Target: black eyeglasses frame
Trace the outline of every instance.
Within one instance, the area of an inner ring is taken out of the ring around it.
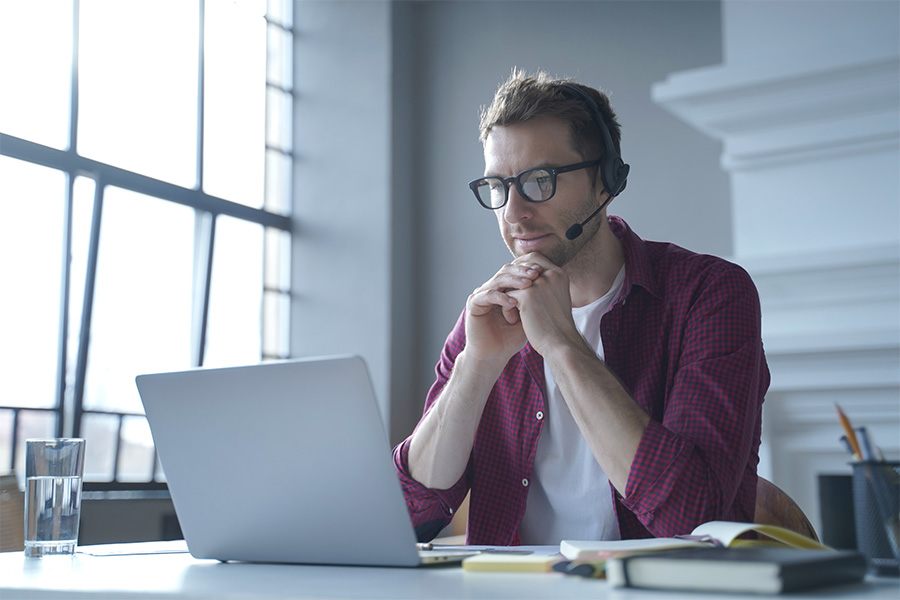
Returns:
[[[508,202],[510,185],[514,182],[519,193],[526,201],[534,203],[542,203],[548,201],[555,195],[557,188],[557,175],[598,165],[603,161],[597,160],[581,162],[559,167],[536,167],[524,170],[515,176],[507,178],[496,176],[484,176],[469,182],[468,186],[472,191],[481,206],[489,210],[497,210],[504,207]],[[540,200],[535,200],[529,197],[525,192],[522,185],[522,177],[527,174],[542,169],[550,174],[552,191],[548,197]],[[478,192],[478,187],[487,180],[496,180],[503,183],[505,191],[504,202],[498,206],[490,206],[484,202]]]

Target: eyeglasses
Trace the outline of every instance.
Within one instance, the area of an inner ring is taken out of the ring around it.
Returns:
[[[514,182],[521,196],[528,201],[536,203],[544,202],[552,198],[555,194],[558,174],[577,170],[600,164],[601,160],[594,160],[560,167],[539,167],[525,170],[513,177],[505,178],[494,176],[488,176],[472,181],[468,184],[479,202],[484,207],[491,210],[498,210],[507,204],[510,185]]]

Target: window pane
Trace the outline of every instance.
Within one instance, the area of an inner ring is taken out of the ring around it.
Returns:
[[[50,407],[56,405],[61,286],[64,251],[64,220],[67,176],[62,172],[0,155],[0,194],[4,213],[0,221],[0,278],[7,293],[3,293],[3,309],[0,313],[0,363],[3,367],[3,375],[0,379],[0,404],[9,406]]]
[[[213,270],[212,274],[205,366],[214,366],[257,363],[261,358],[261,322],[263,275],[263,226],[223,216],[217,219]]]
[[[11,464],[12,456],[12,448],[14,411],[10,409],[0,409],[0,474],[6,473],[14,466]]]
[[[0,94],[0,131],[45,145],[61,149],[68,148],[73,6],[71,0],[33,1],[0,1],[0,80],[3,90]]]
[[[292,152],[291,131],[292,120],[291,115],[291,94],[269,86],[267,92],[266,120],[267,119],[266,141],[269,147],[279,149],[287,153]]]
[[[266,150],[266,175],[265,210],[279,214],[286,215],[291,214],[291,158],[278,150]]]
[[[152,481],[153,474],[155,449],[147,419],[143,417],[124,417],[120,438],[120,448],[118,460],[118,481]]]
[[[82,419],[82,425],[80,436],[86,439],[85,449],[84,480],[89,481],[112,481],[114,473],[115,449],[119,425],[119,417],[115,415],[93,414],[85,414]]]
[[[290,286],[290,251],[291,237],[289,232],[273,228],[267,228],[265,232],[266,247],[265,252],[265,285],[266,289],[287,290]]]
[[[264,7],[258,2],[244,0],[240,2],[205,2],[204,164],[203,187],[207,193],[256,208],[263,206],[265,120],[266,24],[263,15]]]
[[[267,5],[267,18],[272,21],[281,25],[286,28],[291,28],[293,15],[292,8],[292,4],[291,0],[268,0]]]
[[[292,35],[284,29],[275,25],[269,25],[267,33],[268,50],[267,55],[267,79],[268,83],[286,90],[291,90],[292,86],[292,42]]]
[[[136,172],[188,187],[196,186],[197,169],[196,158],[198,83],[199,6],[196,0],[163,0],[122,2],[118,0],[81,0],[80,5],[79,67],[79,115],[78,150],[80,154]]]
[[[265,234],[265,287],[263,311],[263,355],[267,358],[285,358],[289,356],[289,324],[290,294],[285,292],[290,289],[290,264],[291,238],[290,233],[272,228],[267,228]]]
[[[290,295],[278,292],[265,291],[263,351],[266,358],[288,358],[290,353],[289,342],[289,325]]]
[[[134,381],[135,375],[148,372],[183,369],[191,366],[190,351],[193,238],[194,211],[190,208],[110,186],[104,196],[103,211],[84,402],[86,409],[143,413]]]
[[[22,410],[19,415],[19,425],[16,443],[16,458],[15,471],[24,482],[25,453],[25,440],[32,438],[56,437],[58,420],[57,413],[50,411],[42,411]]]

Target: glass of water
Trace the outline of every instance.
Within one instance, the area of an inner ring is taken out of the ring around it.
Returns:
[[[76,549],[80,519],[85,440],[73,438],[58,438],[54,439],[26,439],[25,549],[25,556],[38,558],[53,555],[73,555]]]

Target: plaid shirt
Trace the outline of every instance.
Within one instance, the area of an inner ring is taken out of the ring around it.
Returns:
[[[609,217],[612,232],[622,241],[627,275],[621,295],[600,323],[606,362],[635,400],[652,417],[632,463],[623,498],[609,485],[622,538],[661,537],[690,533],[697,525],[710,520],[753,521],[754,513],[762,403],[770,380],[762,345],[760,308],[757,290],[745,270],[720,258],[692,253],[673,244],[643,241],[619,218]],[[527,344],[508,364],[489,395],[465,474],[448,490],[427,489],[409,476],[408,464],[409,438],[394,448],[394,460],[419,541],[431,540],[448,524],[467,492],[471,491],[466,540],[471,544],[518,545],[518,527],[524,513],[541,426],[545,383],[542,357]],[[426,398],[425,412],[436,401],[451,372],[455,358],[465,345],[464,313],[447,339],[436,369],[436,380]]]

